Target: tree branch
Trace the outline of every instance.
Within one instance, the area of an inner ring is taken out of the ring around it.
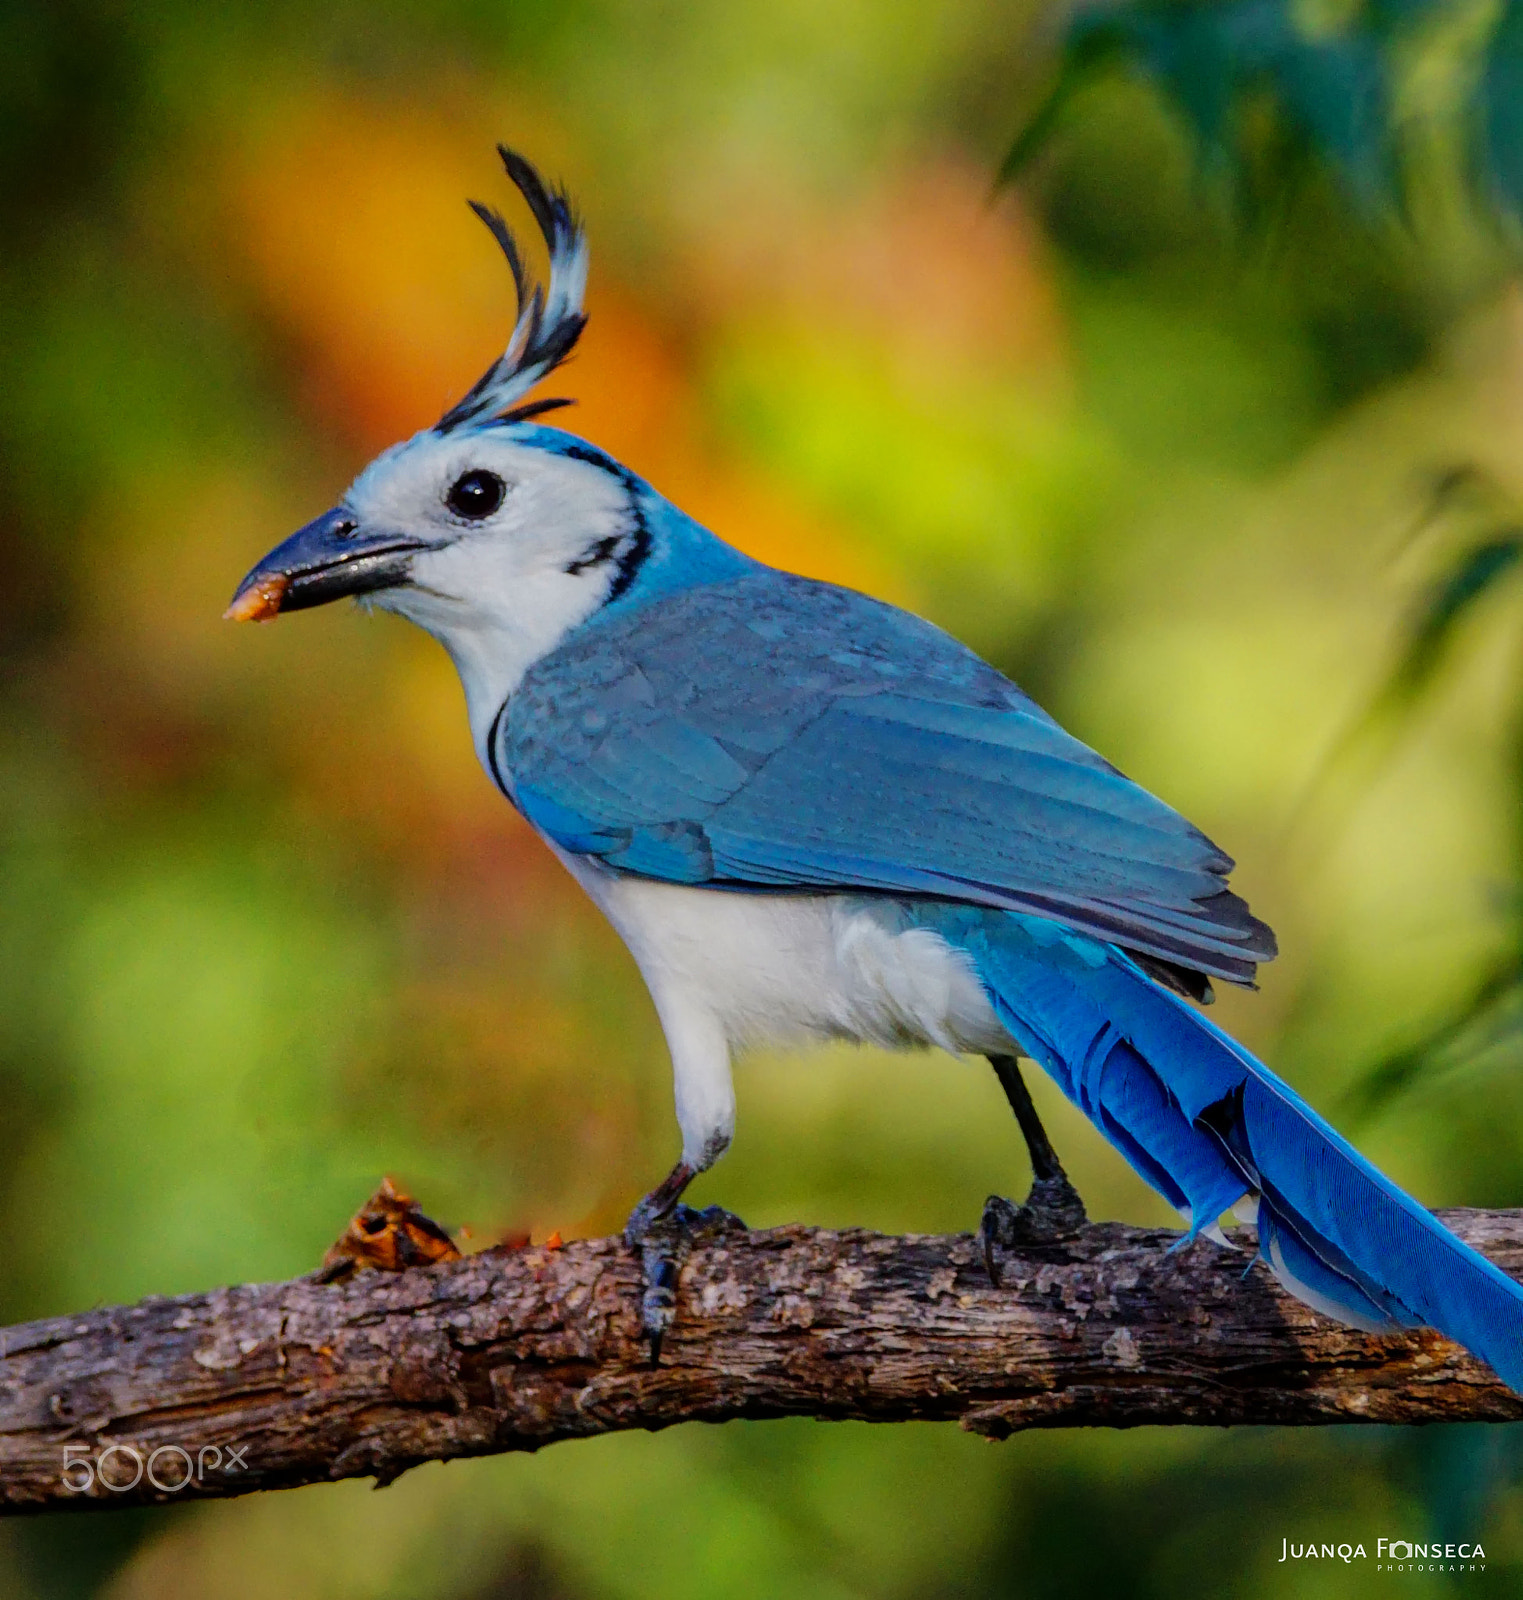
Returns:
[[[824,1419],[949,1419],[994,1438],[1033,1426],[1458,1421],[1523,1419],[1523,1400],[1457,1347],[1432,1332],[1373,1339],[1328,1322],[1282,1294],[1261,1266],[1202,1240],[1171,1254],[1175,1234],[1097,1224],[1063,1246],[1006,1258],[1004,1288],[991,1289],[969,1236],[893,1236],[796,1228],[726,1235],[694,1252],[683,1272],[677,1324],[654,1370],[638,1333],[639,1266],[615,1238],[506,1251],[398,1273],[362,1272],[343,1285],[303,1280],[142,1302],[0,1330],[0,1510],[18,1513],[229,1495],[369,1474],[383,1484],[422,1461],[536,1448],[563,1439],[688,1421],[809,1415]],[[1448,1224],[1515,1275],[1523,1276],[1523,1212],[1449,1211]]]

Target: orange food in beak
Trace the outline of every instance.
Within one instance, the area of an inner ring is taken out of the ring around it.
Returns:
[[[291,580],[283,576],[273,576],[260,581],[238,596],[224,613],[224,620],[271,622],[279,613],[282,600]]]

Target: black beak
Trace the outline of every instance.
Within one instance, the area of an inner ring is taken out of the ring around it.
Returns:
[[[431,547],[429,541],[389,534],[367,535],[359,532],[356,517],[340,506],[310,522],[264,557],[244,578],[224,615],[231,620],[271,620],[277,614],[321,605],[343,597],[362,595],[407,582],[413,557],[418,550]]]

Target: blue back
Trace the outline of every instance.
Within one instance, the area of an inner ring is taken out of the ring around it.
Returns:
[[[878,911],[937,932],[969,956],[1000,1022],[1152,1186],[1203,1228],[1246,1191],[1258,1195],[1259,1250],[1281,1281],[1315,1309],[1381,1331],[1427,1322],[1467,1344],[1514,1386],[1523,1386],[1523,1291],[1370,1165],[1278,1077],[1137,966],[1136,957],[1243,982],[1275,951],[1272,934],[1225,885],[1232,862],[1194,827],[1065,732],[1003,676],[934,626],[862,595],[764,568],[726,547],[604,456],[597,464],[624,477],[649,550],[628,590],[531,668],[495,725],[488,757],[529,818],[556,842],[618,871],[672,882],[757,891],[872,892]]]
[[[803,888],[913,892],[1040,914],[1139,952],[1241,983],[1275,952],[1272,935],[1225,886],[1233,862],[1194,827],[1065,732],[997,671],[930,623],[856,593],[747,563],[739,575],[693,584],[688,557],[671,571],[689,586],[649,590],[644,576],[627,601],[607,609],[531,668],[500,720],[492,757],[530,820],[567,849],[597,856],[613,869],[669,880],[759,889]]]

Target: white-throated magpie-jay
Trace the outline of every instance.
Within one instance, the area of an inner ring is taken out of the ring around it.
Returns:
[[[1371,1166],[1297,1094],[1196,1010],[1214,978],[1244,984],[1276,950],[1271,932],[1226,885],[1232,861],[1194,827],[1067,734],[1007,679],[935,626],[857,593],[772,570],[723,543],[599,448],[533,419],[556,402],[523,403],[524,394],[568,355],[584,326],[585,240],[568,201],[506,149],[505,167],[532,210],[551,253],[548,292],[533,284],[503,218],[478,204],[515,276],[520,313],[505,353],[439,422],[373,460],[339,504],[274,549],[243,580],[228,615],[255,619],[355,595],[409,618],[442,642],[460,672],[475,748],[487,772],[614,924],[647,981],[671,1050],[683,1154],[669,1177],[634,1209],[627,1236],[646,1253],[644,1320],[655,1350],[670,1322],[681,1235],[703,1219],[679,1203],[688,1182],[725,1152],[734,1127],[731,1051],[753,1040],[837,1039],[982,1053],[992,1061],[1028,1140],[1036,1180],[1026,1206],[991,1199],[981,1229],[992,1276],[1002,1250],[1059,1236],[1084,1214],[1032,1110],[1015,1058],[1035,1059],[1195,1232],[1245,1203],[1256,1212],[1260,1253],[1283,1284],[1316,1309],[1371,1330],[1429,1324],[1462,1342],[1523,1389],[1523,1291]]]

